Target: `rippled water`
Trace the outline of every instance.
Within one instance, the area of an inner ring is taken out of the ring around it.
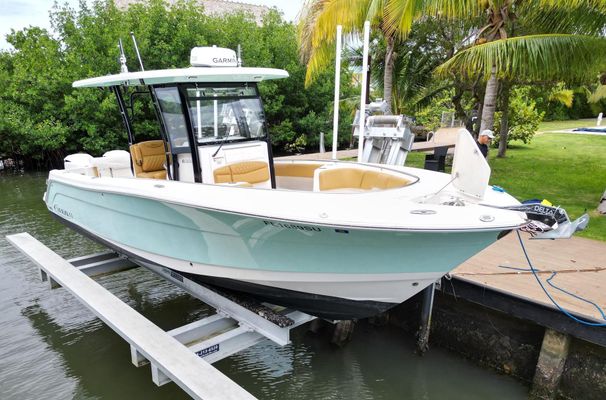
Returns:
[[[187,397],[175,384],[169,384],[159,388],[152,383],[149,367],[135,368],[130,362],[129,347],[121,338],[97,319],[64,289],[49,290],[39,279],[36,267],[9,245],[4,235],[26,231],[66,258],[82,255],[101,250],[98,246],[57,223],[49,215],[42,201],[46,174],[0,174],[0,327],[0,399],[178,399]],[[527,397],[527,388],[510,378],[485,371],[441,349],[432,347],[424,357],[415,356],[413,340],[398,329],[357,324],[353,341],[343,348],[331,347],[326,336],[310,334],[304,326],[293,332],[293,344],[280,348],[267,341],[214,365],[254,395],[262,399],[522,399]],[[170,329],[210,314],[208,307],[151,273],[139,268],[99,279],[100,283],[162,328]]]

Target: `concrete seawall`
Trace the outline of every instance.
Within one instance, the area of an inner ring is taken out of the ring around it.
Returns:
[[[529,385],[529,399],[606,399],[606,347],[600,342],[606,342],[606,327],[587,328],[595,334],[586,336],[599,343],[594,343],[577,337],[573,334],[559,332],[538,323],[531,318],[522,318],[484,305],[477,301],[470,301],[453,294],[451,290],[436,290],[429,338],[430,346],[437,346],[448,349],[483,367],[513,376]],[[418,295],[405,303],[391,310],[388,315],[389,323],[400,327],[412,336],[418,332],[422,296]],[[566,347],[556,340],[554,346],[551,339],[554,334],[567,342]],[[519,308],[518,299],[512,298],[510,306]],[[444,280],[442,285],[449,285],[449,281]]]

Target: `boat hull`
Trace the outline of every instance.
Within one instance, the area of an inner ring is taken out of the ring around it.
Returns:
[[[148,198],[89,190],[59,182],[50,182],[46,197],[47,206],[54,215],[73,228],[143,265],[152,268],[164,268],[194,281],[252,295],[262,300],[295,308],[320,317],[331,319],[351,319],[372,316],[406,300],[496,240],[500,231],[416,232],[363,229],[323,226],[250,216],[171,203]]]

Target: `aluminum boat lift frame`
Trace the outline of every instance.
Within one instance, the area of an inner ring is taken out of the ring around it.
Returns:
[[[7,240],[38,266],[41,280],[49,283],[51,289],[64,287],[106,324],[130,344],[131,360],[136,367],[151,363],[152,381],[159,386],[173,381],[194,399],[254,399],[252,395],[209,364],[227,357],[267,339],[281,346],[290,343],[290,330],[316,318],[299,311],[276,308],[267,308],[270,312],[290,320],[288,327],[280,327],[262,316],[208,288],[198,284],[168,269],[155,266],[145,266],[161,277],[172,282],[203,302],[216,309],[216,314],[166,332],[155,325],[92,279],[95,276],[114,273],[137,267],[132,261],[111,251],[66,260],[27,233],[8,235]]]

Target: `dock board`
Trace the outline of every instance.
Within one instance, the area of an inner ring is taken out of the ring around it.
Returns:
[[[530,240],[528,234],[521,233],[524,244],[535,269],[540,270],[539,277],[554,299],[566,310],[596,322],[606,322],[601,314],[594,306],[559,291],[546,283],[546,279],[552,275],[552,271],[557,271],[557,275],[551,281],[560,288],[592,301],[606,311],[606,243],[598,241],[577,237],[566,240]],[[530,271],[522,271],[504,267],[509,267],[528,270],[529,268],[516,234],[513,232],[506,236],[456,268],[450,275],[476,284],[488,287],[555,308]]]

